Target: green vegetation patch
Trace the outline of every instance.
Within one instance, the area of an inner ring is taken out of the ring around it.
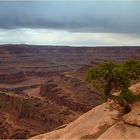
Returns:
[[[94,86],[97,90],[103,94],[103,100],[107,100],[108,98],[112,99],[116,101],[122,106],[128,109],[129,107],[128,103],[139,100],[140,99],[139,95],[133,95],[128,88],[129,88],[132,81],[140,78],[140,61],[138,60],[132,59],[128,59],[128,60],[121,63],[116,63],[112,61],[106,61],[97,65],[96,66],[89,69],[88,70],[86,78],[86,80]],[[112,94],[113,92],[114,91],[118,91],[120,92],[120,96],[116,96]]]

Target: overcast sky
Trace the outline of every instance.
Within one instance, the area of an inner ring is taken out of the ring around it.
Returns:
[[[9,43],[25,43],[30,44],[63,45],[72,45],[85,46],[117,45],[140,45],[140,1],[132,0],[117,0],[112,0],[108,1],[104,0],[91,0],[89,1],[85,0],[81,0],[73,1],[75,0],[63,1],[56,1],[52,0],[52,1],[6,1],[0,1],[0,44]]]

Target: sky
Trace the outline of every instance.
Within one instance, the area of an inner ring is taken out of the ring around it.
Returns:
[[[0,1],[0,44],[21,44],[60,45],[83,46],[126,46],[130,45],[135,46],[140,45],[140,0],[49,0],[39,1]]]

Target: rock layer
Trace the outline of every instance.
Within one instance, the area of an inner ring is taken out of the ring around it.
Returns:
[[[15,72],[17,73],[2,74],[0,74],[0,83],[9,84],[15,84],[19,82],[21,82],[27,80],[27,79],[24,74],[25,73],[19,72]]]
[[[31,138],[31,140],[38,139],[44,140],[45,139],[140,139],[140,134],[139,119],[136,119],[136,111],[138,114],[140,106],[140,105],[139,101],[138,103],[134,103],[133,106],[132,112],[129,113],[123,116],[123,114],[118,111],[114,110],[111,109],[108,103],[105,103],[94,108],[78,118],[78,119],[73,122],[69,124],[64,128],[57,130],[44,134],[36,136]]]
[[[32,138],[33,139],[87,139],[91,138],[94,139],[96,138],[105,131],[111,126],[117,122],[119,117],[118,118],[119,112],[117,111],[110,111],[109,106],[105,103],[101,105],[100,105],[89,111],[83,115],[78,118],[78,119],[71,123],[69,125],[62,129],[56,130],[47,134],[43,134]]]
[[[71,121],[77,117],[75,114],[68,109],[52,103],[51,104],[46,100],[44,101],[40,99],[36,98],[30,98],[32,97],[18,95],[14,93],[0,93],[0,133],[0,138],[19,138],[21,139],[26,138],[48,131],[52,130],[57,127],[70,121]]]
[[[50,100],[61,106],[65,106],[74,111],[85,112],[89,110],[90,108],[87,106],[83,104],[81,104],[77,102],[71,101],[73,100],[67,99],[67,97],[66,96],[62,96],[61,93],[63,92],[62,89],[57,88],[57,85],[53,84],[49,84],[45,83],[47,84],[42,85],[40,90],[40,94]]]
[[[29,74],[32,75],[36,74],[41,75],[41,72],[52,72],[65,71],[78,69],[86,65],[93,64],[95,64],[101,61],[109,59],[119,61],[121,61],[127,58],[131,57],[135,57],[139,59],[140,59],[140,51],[139,47],[133,47],[135,46],[124,48],[126,47],[84,47],[54,46],[47,46],[21,45],[12,45],[8,44],[10,45],[0,45],[0,68],[1,70],[9,73],[12,69],[12,71],[20,70]]]

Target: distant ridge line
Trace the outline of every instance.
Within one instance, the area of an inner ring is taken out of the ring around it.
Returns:
[[[49,47],[56,48],[65,48],[63,47],[68,48],[140,48],[140,46],[105,46],[107,45],[103,46],[79,46],[65,45],[39,45],[25,44],[0,44],[0,47],[46,47],[51,48]]]

